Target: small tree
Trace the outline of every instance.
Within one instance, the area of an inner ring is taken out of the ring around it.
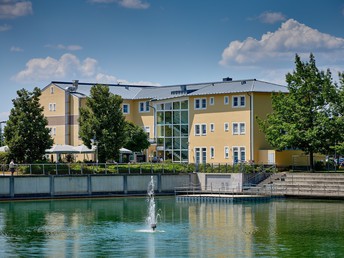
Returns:
[[[45,152],[45,150],[50,148],[53,144],[53,140],[50,135],[50,130],[46,127],[49,123],[43,114],[43,108],[38,101],[42,91],[36,87],[32,92],[22,89],[17,92],[18,97],[12,101],[14,106],[11,110],[10,113],[9,119],[4,130],[5,143],[9,148],[10,156],[16,160],[16,162],[21,162],[30,163],[37,160],[41,160]]]
[[[125,136],[125,119],[121,109],[122,99],[120,96],[110,93],[108,86],[100,85],[96,85],[91,88],[90,97],[87,97],[85,106],[80,108],[80,114],[79,123],[80,125],[79,134],[85,145],[91,148],[91,142],[93,138],[97,141],[98,151],[98,157],[100,162],[104,162],[109,159],[113,159],[118,160],[119,156],[119,149],[124,146]]]
[[[336,112],[334,112],[337,90],[335,86],[332,82],[332,76],[328,69],[326,73],[317,69],[314,56],[310,54],[309,62],[303,63],[297,54],[295,60],[296,68],[293,73],[287,73],[286,78],[289,94],[276,93],[272,95],[272,104],[273,112],[269,114],[265,120],[258,119],[258,122],[268,141],[272,146],[280,150],[289,148],[302,150],[310,155],[310,167],[312,172],[314,167],[314,153],[329,153],[339,132],[337,128]]]
[[[150,146],[150,142],[148,140],[148,136],[146,132],[140,127],[136,125],[131,122],[126,122],[125,130],[126,134],[126,141],[124,145],[124,147],[135,152],[141,152],[141,151],[146,149]]]

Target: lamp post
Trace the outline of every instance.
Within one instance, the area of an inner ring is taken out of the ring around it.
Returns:
[[[157,114],[156,109],[154,106],[148,104],[148,106],[154,110],[154,119],[153,124],[154,136],[153,134],[154,138],[154,143],[157,143],[157,139],[156,135],[157,137],[156,130],[156,124],[157,116],[156,118]]]
[[[7,122],[5,121],[0,121],[0,146],[3,146],[3,137],[2,128],[2,124],[5,124]]]
[[[95,154],[96,162],[98,165],[98,140],[97,142],[95,135],[93,139],[91,139],[91,142],[94,147],[95,145]]]

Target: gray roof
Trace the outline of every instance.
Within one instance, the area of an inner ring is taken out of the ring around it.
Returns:
[[[195,84],[178,85],[170,86],[144,86],[132,85],[110,84],[104,84],[110,87],[109,88],[111,93],[119,95],[124,99],[151,99],[160,100],[185,96],[211,95],[216,94],[242,93],[249,92],[282,92],[287,93],[288,91],[287,87],[280,85],[252,79],[248,80],[227,81],[219,82],[215,82]],[[76,91],[71,93],[78,97],[89,96],[91,87],[97,83],[78,83],[78,87]],[[74,86],[72,82],[51,82],[66,91],[68,87]]]
[[[283,92],[287,93],[288,91],[286,86],[279,85],[253,79],[249,80],[244,80],[215,83],[211,83],[201,89],[200,89],[188,95],[190,96],[203,95],[220,94],[235,93],[256,92],[264,92],[268,93],[275,92]]]

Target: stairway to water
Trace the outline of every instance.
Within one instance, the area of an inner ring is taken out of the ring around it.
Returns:
[[[257,186],[256,191],[261,192],[269,192],[273,195],[299,196],[330,197],[339,197],[344,198],[344,173],[291,173],[288,172],[284,173],[279,173],[273,174],[268,178],[262,182]]]

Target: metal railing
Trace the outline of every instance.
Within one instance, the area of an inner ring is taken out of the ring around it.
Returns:
[[[260,164],[238,163],[234,164],[224,163],[208,163],[204,164],[182,163],[161,162],[159,163],[78,163],[46,163],[24,164],[17,164],[14,175],[57,175],[66,174],[70,175],[77,174],[92,174],[123,173],[137,173],[141,174],[146,173],[190,173],[194,172],[207,173],[257,173],[261,172],[264,166]],[[9,164],[0,164],[0,172],[4,175],[9,173]],[[274,166],[263,170],[267,169],[271,172],[274,172],[276,168]]]

